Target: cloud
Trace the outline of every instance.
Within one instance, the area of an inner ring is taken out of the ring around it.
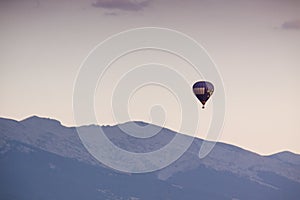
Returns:
[[[137,11],[141,10],[147,6],[149,5],[150,0],[98,0],[92,4],[92,6],[97,7],[108,9],[116,9],[130,11]]]
[[[114,12],[108,12],[103,15],[110,16],[118,16],[118,13]]]
[[[298,20],[293,20],[284,22],[281,26],[282,29],[296,29],[300,30],[300,19]]]

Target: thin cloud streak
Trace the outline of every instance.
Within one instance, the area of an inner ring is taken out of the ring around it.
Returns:
[[[296,20],[293,20],[284,22],[281,26],[282,29],[285,29],[290,30],[288,29],[300,30],[300,19]]]
[[[97,0],[96,2],[92,3],[92,6],[99,8],[111,9],[115,9],[129,11],[138,11],[143,9],[149,5],[150,0]]]
[[[118,16],[118,13],[113,12],[109,12],[104,14],[106,16]]]

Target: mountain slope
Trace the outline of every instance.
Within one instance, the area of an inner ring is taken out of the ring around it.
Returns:
[[[189,149],[176,161],[166,168],[155,172],[143,174],[125,174],[106,167],[93,158],[82,145],[75,128],[62,126],[59,121],[34,116],[19,122],[14,120],[0,118],[0,199],[130,199],[258,199],[300,199],[300,156],[289,152],[284,152],[268,156],[261,156],[234,146],[222,143],[218,143],[210,154],[202,160],[198,159],[198,152],[202,143],[202,139],[195,139]],[[116,126],[105,126],[106,132],[109,139],[118,146],[129,151],[140,152],[152,151],[166,145],[177,133],[164,128],[156,136],[145,139],[139,139],[126,135]],[[94,126],[86,126],[87,129]]]

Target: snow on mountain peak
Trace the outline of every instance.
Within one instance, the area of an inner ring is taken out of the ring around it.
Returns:
[[[49,118],[45,118],[36,116],[34,115],[35,116],[31,116],[19,122],[25,125],[30,125],[37,126],[35,125],[39,124],[39,126],[49,126],[47,127],[56,126],[62,126],[61,122],[57,120]]]
[[[222,143],[217,143],[214,149],[208,156],[203,159],[199,159],[198,154],[200,148],[203,140],[196,138],[189,149],[179,159],[169,166],[162,170],[157,172],[160,179],[167,179],[180,172],[196,169],[200,166],[204,166],[219,171],[225,171],[255,180],[259,180],[258,172],[263,171],[268,171],[298,182],[300,182],[300,172],[298,162],[299,155],[292,154],[287,152],[277,155],[265,157],[234,146]],[[5,141],[16,141],[33,146],[40,149],[60,155],[65,157],[72,158],[92,164],[100,164],[88,152],[84,147],[77,133],[76,128],[62,126],[59,121],[47,118],[42,118],[33,116],[19,122],[14,120],[0,118],[0,142],[5,143]],[[127,122],[123,124],[114,126],[101,126],[105,131],[107,137],[116,145],[125,150],[138,153],[154,151],[170,142],[176,134],[180,134],[164,128],[149,124],[150,126],[157,127],[161,130],[157,135],[149,138],[137,138],[122,132],[120,129],[123,125],[135,123],[133,122]],[[140,127],[144,127],[148,124],[144,122],[135,122]],[[88,129],[94,127],[88,126],[84,126]]]

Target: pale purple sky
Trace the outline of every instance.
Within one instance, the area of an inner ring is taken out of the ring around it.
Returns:
[[[255,0],[251,1],[219,0],[115,0],[82,1],[60,0],[53,1],[45,0],[1,0],[0,5],[0,67],[0,116],[19,120],[34,115],[56,118],[66,125],[74,125],[72,106],[73,85],[80,65],[91,49],[109,36],[128,29],[149,26],[170,28],[187,34],[203,45],[217,65],[223,78],[226,92],[226,120],[220,140],[263,154],[268,154],[284,150],[300,153],[300,116],[300,89],[300,0]],[[160,100],[168,104],[172,114],[167,116],[167,127],[176,130],[180,112],[171,96],[166,95]],[[148,110],[143,109],[143,102],[129,105],[134,120],[149,121]],[[114,124],[110,111],[96,104],[100,124]],[[166,56],[156,55],[169,64],[175,64],[174,58]],[[134,99],[135,103],[143,101],[143,93],[137,93]],[[129,56],[125,63],[135,63],[137,58]],[[145,54],[139,56],[140,63],[150,58]],[[211,109],[208,105],[205,121],[209,121]],[[205,137],[204,126],[197,136]],[[155,88],[147,88],[152,93],[158,92]]]

